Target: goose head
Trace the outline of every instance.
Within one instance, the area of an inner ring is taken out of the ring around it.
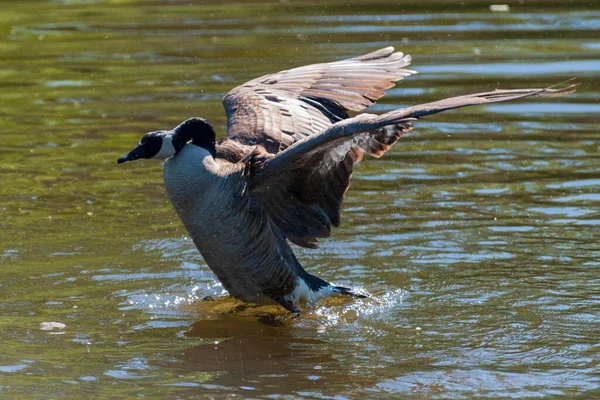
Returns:
[[[143,158],[148,159],[158,159],[162,160],[177,155],[186,144],[191,141],[195,145],[207,149],[214,157],[215,153],[215,149],[216,135],[213,128],[205,119],[199,118],[190,118],[180,124],[172,130],[165,130],[150,132],[145,134],[137,146],[126,155],[118,159],[118,164]]]

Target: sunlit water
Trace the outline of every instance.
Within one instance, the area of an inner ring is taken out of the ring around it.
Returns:
[[[560,8],[513,2],[508,13],[491,12],[488,2],[422,2],[401,7],[394,2],[289,2],[201,5],[172,1],[3,1],[0,16],[0,144],[2,184],[0,188],[0,398],[223,397],[234,393],[246,397],[286,396],[351,398],[388,396],[426,398],[574,396],[600,397],[600,167],[599,146],[600,7],[592,1],[571,2]],[[219,100],[228,89],[260,75],[300,65],[358,55],[390,44],[413,55],[413,67],[421,74],[406,79],[372,110],[377,112],[445,97],[497,88],[539,87],[575,77],[583,84],[573,96],[459,110],[427,119],[382,159],[367,159],[357,167],[346,199],[342,227],[317,250],[297,249],[301,262],[312,272],[334,282],[363,288],[374,295],[364,300],[332,299],[309,306],[294,320],[275,307],[255,307],[229,299],[187,237],[164,192],[160,164],[148,161],[117,166],[116,161],[147,131],[172,127],[189,116],[208,117],[223,135],[227,123]]]

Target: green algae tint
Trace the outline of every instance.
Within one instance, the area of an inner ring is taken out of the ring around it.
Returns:
[[[484,1],[448,2],[429,0],[416,4],[389,2],[213,2],[205,4],[171,1],[3,1],[0,16],[0,342],[0,397],[5,398],[221,398],[234,393],[241,397],[440,398],[598,395],[600,388],[600,311],[600,172],[598,126],[600,7],[585,0],[554,8],[553,2],[510,4],[509,12],[492,12]],[[391,90],[372,112],[495,88],[541,87],[576,76],[582,84],[574,96],[459,110],[425,120],[382,159],[366,159],[357,167],[346,199],[341,228],[316,251],[300,250],[299,258],[309,271],[337,283],[363,287],[375,296],[365,300],[331,299],[308,308],[300,319],[290,319],[276,307],[253,307],[229,299],[191,243],[164,193],[160,163],[145,161],[117,166],[116,159],[133,147],[145,132],[169,128],[194,115],[209,119],[222,136],[227,123],[219,100],[229,89],[255,77],[291,67],[355,56],[390,45],[413,55],[412,67],[420,72]]]

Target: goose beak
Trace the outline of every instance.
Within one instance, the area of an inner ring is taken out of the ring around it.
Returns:
[[[142,144],[140,144],[136,147],[130,152],[125,156],[118,159],[118,164],[120,164],[128,161],[132,161],[137,159],[144,158],[144,149]]]

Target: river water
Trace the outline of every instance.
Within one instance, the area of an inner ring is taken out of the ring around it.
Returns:
[[[174,398],[213,397],[422,398],[600,396],[600,149],[598,130],[600,119],[600,2],[511,2],[509,12],[493,12],[486,1],[354,2],[349,1],[191,4],[186,1],[3,1],[0,16],[0,363],[0,398]],[[223,136],[227,124],[219,99],[233,87],[259,75],[306,64],[355,56],[390,45],[413,55],[412,67],[421,73],[400,83],[373,109],[374,113],[451,96],[500,88],[540,87],[576,77],[581,84],[576,94],[556,99],[535,99],[459,110],[427,118],[382,159],[365,159],[356,169],[338,230],[316,250],[295,249],[307,270],[332,281],[367,289],[374,297],[362,300],[335,299],[305,307],[302,317],[290,320],[275,307],[251,308],[228,298],[188,238],[164,192],[161,163],[145,161],[117,166],[116,162],[145,132],[172,127],[192,115],[210,119]]]

